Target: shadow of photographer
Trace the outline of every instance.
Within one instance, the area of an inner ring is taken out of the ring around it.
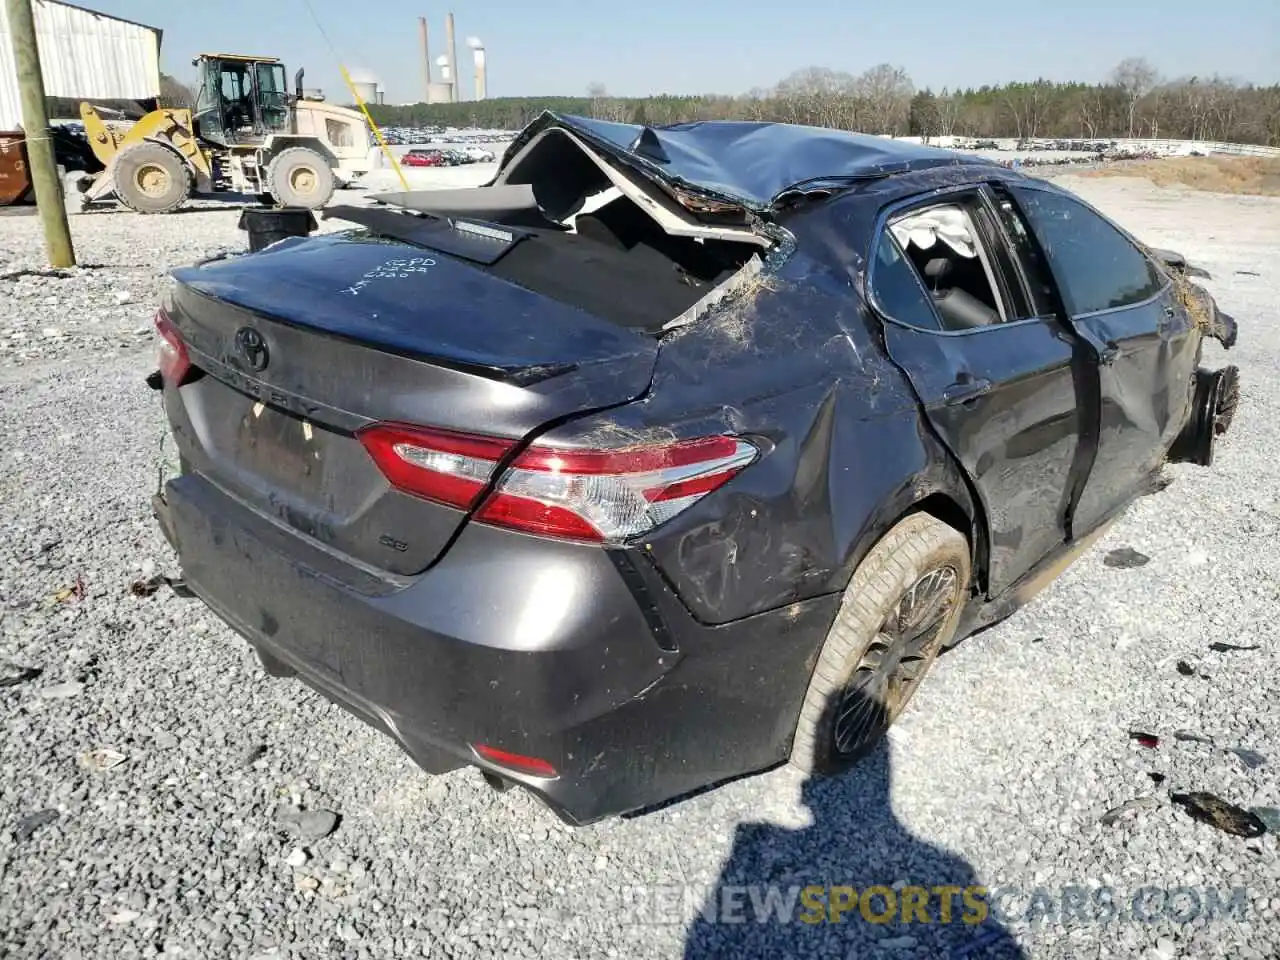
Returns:
[[[891,765],[887,738],[881,738],[853,768],[838,777],[808,777],[800,791],[812,823],[797,829],[759,821],[737,827],[732,850],[715,885],[687,932],[684,960],[808,957],[927,957],[942,960],[1021,960],[1026,954],[988,909],[987,892],[966,859],[917,838],[896,817],[891,807]]]

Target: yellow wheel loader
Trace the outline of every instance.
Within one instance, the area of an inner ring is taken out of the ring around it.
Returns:
[[[235,192],[284,206],[320,208],[331,198],[337,182],[347,182],[370,168],[370,135],[362,113],[307,96],[302,87],[303,71],[297,72],[294,95],[287,92],[285,67],[275,58],[203,53],[192,62],[200,71],[195,110],[170,108],[155,110],[132,124],[104,118],[99,108],[83,102],[80,109],[89,145],[105,169],[90,177],[72,177],[67,196],[74,209],[114,194],[124,205],[140,213],[166,213],[179,209],[193,193]]]

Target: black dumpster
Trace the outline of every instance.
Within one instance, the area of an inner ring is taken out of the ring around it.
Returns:
[[[311,210],[306,208],[261,206],[243,208],[238,227],[248,232],[250,252],[256,252],[280,240],[290,237],[305,237],[317,228],[317,222]]]

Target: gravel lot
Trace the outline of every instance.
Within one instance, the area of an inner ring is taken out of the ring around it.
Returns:
[[[177,567],[149,513],[165,429],[155,396],[141,381],[154,367],[150,317],[166,268],[245,244],[234,211],[205,209],[156,219],[106,211],[73,220],[82,268],[61,277],[16,275],[39,264],[38,220],[0,217],[0,491],[0,660],[44,672],[0,690],[0,955],[19,957],[555,957],[1229,957],[1242,960],[1280,956],[1280,859],[1275,834],[1247,841],[1194,821],[1169,801],[1169,792],[1208,790],[1242,806],[1280,807],[1280,642],[1275,625],[1280,507],[1274,452],[1280,449],[1280,201],[1156,190],[1141,180],[1064,180],[1155,245],[1179,249],[1214,275],[1207,284],[1241,326],[1242,411],[1213,471],[1175,466],[1171,488],[1140,501],[1105,538],[1028,608],[945,656],[883,751],[837,783],[807,784],[784,767],[640,816],[571,830],[521,792],[494,794],[473,770],[430,779],[390,743],[295,681],[268,680],[246,645],[201,606],[166,589],[139,598],[130,584]],[[841,925],[707,923],[695,914],[716,884],[985,885],[1019,892],[985,924],[871,924],[850,913]],[[1067,887],[1114,887],[1122,916],[1110,922],[1023,912],[1036,887],[1057,904]],[[1134,920],[1131,896],[1143,887],[1248,890],[1241,912],[1212,919],[1156,891]],[[680,886],[689,903],[645,912],[622,892],[639,885]],[[329,836],[302,840],[281,807],[340,815]],[[1104,565],[1105,554],[1129,546],[1151,559],[1132,570]],[[1105,811],[1142,796],[1151,802],[1102,827]],[[1131,728],[1160,735],[1156,750],[1132,742]],[[1265,762],[1253,769],[1229,747],[1253,749]],[[1211,737],[1213,744],[1173,738],[1175,730]],[[1260,649],[1212,652],[1216,640]]]

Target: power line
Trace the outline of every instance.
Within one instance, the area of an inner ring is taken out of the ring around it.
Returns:
[[[405,192],[410,192],[411,188],[400,165],[383,136],[380,129],[370,114],[366,105],[356,89],[344,65],[335,45],[325,29],[310,0],[302,0],[319,32],[329,48],[344,80],[373,132],[384,155],[396,173]]]

